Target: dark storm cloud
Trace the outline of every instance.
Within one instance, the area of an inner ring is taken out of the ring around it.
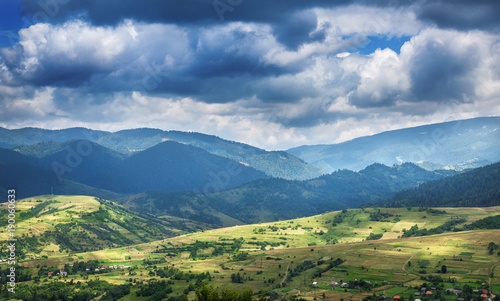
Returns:
[[[272,1],[254,0],[222,0],[218,1],[208,0],[148,0],[144,1],[128,0],[89,0],[85,1],[69,0],[64,1],[50,0],[35,1],[31,0],[21,0],[25,7],[24,14],[32,16],[41,11],[46,12],[53,21],[63,22],[70,18],[85,14],[95,25],[114,25],[127,18],[148,22],[152,22],[200,25],[204,23],[211,23],[221,21],[217,12],[218,7],[225,8],[226,13],[223,14],[224,20],[233,21],[256,22],[270,23],[276,20],[285,20],[290,14],[313,7],[329,7],[350,4],[352,0],[325,1],[279,0]]]
[[[419,0],[415,1],[411,0],[359,0],[354,2],[367,6],[388,7],[413,7],[419,19],[432,22],[441,28],[445,28],[463,30],[471,30],[475,29],[489,31],[496,31],[500,30],[500,1],[496,0]]]
[[[115,25],[126,19],[131,19],[148,23],[161,23],[176,24],[186,26],[203,26],[228,21],[254,22],[272,25],[280,42],[294,49],[305,41],[317,40],[322,38],[321,33],[310,36],[311,32],[316,26],[315,14],[303,12],[310,8],[321,7],[335,7],[350,4],[353,0],[338,0],[334,3],[327,1],[277,0],[273,1],[251,0],[161,0],[138,1],[134,0],[94,0],[84,1],[70,0],[66,1],[50,0],[22,0],[24,7],[24,14],[35,23],[42,22],[61,23],[73,18],[79,18],[84,17],[96,25]]]
[[[417,10],[418,14],[421,19],[430,21],[443,28],[449,28],[463,30],[467,30],[476,29],[488,31],[496,31],[500,30],[500,1],[494,0],[440,0],[436,1],[428,1]]]
[[[473,70],[478,64],[480,60],[475,48],[466,49],[458,54],[454,54],[450,49],[451,45],[444,45],[431,41],[420,48],[420,52],[413,57],[409,71],[412,82],[412,91],[415,101],[428,101],[428,100],[441,102],[454,101],[464,102],[474,95],[475,86],[473,80]]]
[[[274,31],[278,39],[277,40],[291,49],[295,49],[307,41],[311,42],[314,41],[322,41],[325,37],[324,31],[314,32],[317,27],[317,18],[313,11],[302,11],[295,13],[283,20],[283,22],[274,26]]]

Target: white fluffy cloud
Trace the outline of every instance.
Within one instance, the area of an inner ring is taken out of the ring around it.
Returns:
[[[145,126],[169,129],[200,131],[270,149],[288,148],[302,144],[331,143],[392,129],[454,119],[500,114],[500,35],[493,33],[436,28],[419,20],[412,7],[390,8],[349,6],[341,8],[309,10],[306,16],[315,18],[317,26],[310,31],[311,38],[295,48],[282,44],[274,26],[265,23],[240,21],[195,27],[178,24],[144,23],[126,19],[115,26],[96,26],[80,20],[71,20],[57,25],[37,24],[20,31],[20,41],[18,45],[0,50],[0,125],[7,127],[37,126],[55,128],[79,126],[110,130]],[[373,35],[387,37],[413,36],[401,49],[380,48],[366,55],[353,50],[363,46],[367,38]]]

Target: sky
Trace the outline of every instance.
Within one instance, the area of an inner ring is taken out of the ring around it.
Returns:
[[[500,115],[500,0],[338,0],[334,1],[278,0],[269,1],[257,0],[2,0],[0,4],[0,126],[7,128],[38,127],[52,129],[80,127],[112,131],[145,127],[206,133],[271,150],[307,145],[336,143],[389,130],[461,119]]]

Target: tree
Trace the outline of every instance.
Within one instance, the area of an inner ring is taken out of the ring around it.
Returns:
[[[498,247],[494,242],[490,242],[487,248],[489,252],[490,255],[492,255],[494,250],[498,248]]]
[[[196,301],[221,301],[225,300],[244,301],[252,301],[252,292],[250,289],[240,292],[233,290],[229,288],[223,289],[219,291],[218,289],[211,286],[207,286],[203,284],[195,291],[196,295]]]
[[[447,273],[447,269],[446,265],[442,265],[441,269],[441,273],[444,273],[442,274]]]

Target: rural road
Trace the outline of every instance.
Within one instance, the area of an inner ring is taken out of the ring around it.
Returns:
[[[496,265],[500,264],[500,262],[497,262],[491,266],[489,276],[489,291],[493,299],[495,297],[492,293],[492,286],[491,282],[492,278],[491,279],[491,274],[493,271]]]
[[[289,262],[287,267],[286,270],[283,280],[280,282],[280,286],[282,286],[283,282],[285,281],[287,277],[288,271],[290,264],[290,262]]]

